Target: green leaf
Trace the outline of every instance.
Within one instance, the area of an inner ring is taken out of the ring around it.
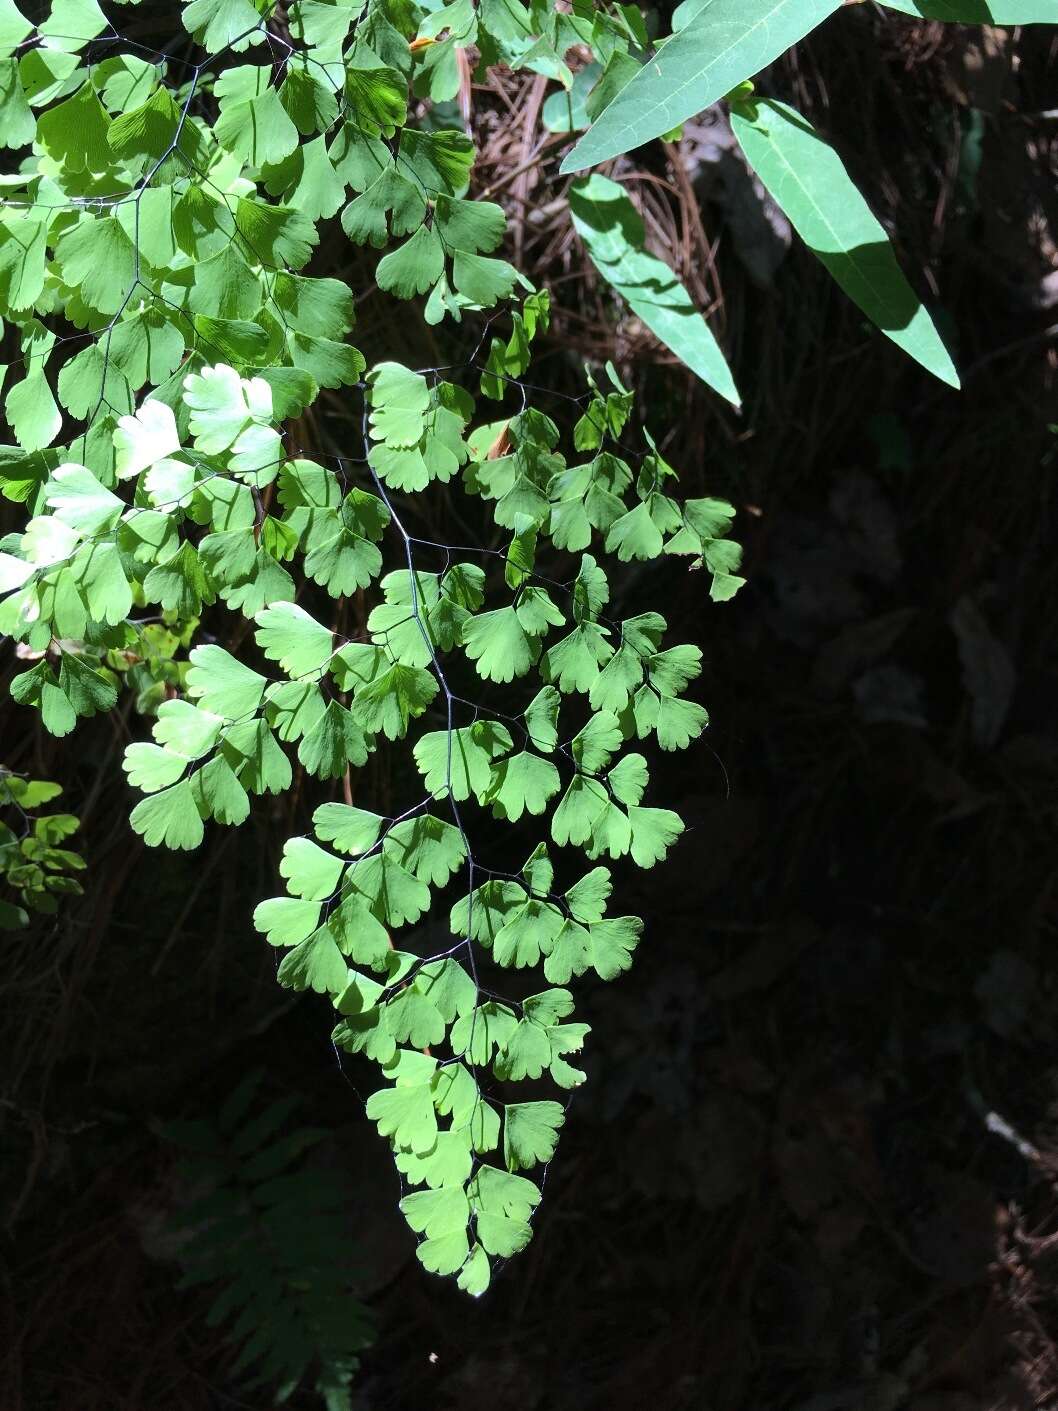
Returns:
[[[604,711],[592,716],[571,742],[571,752],[575,761],[581,770],[588,774],[598,774],[606,768],[612,756],[621,746],[623,736],[618,720],[612,713]]]
[[[430,962],[421,966],[416,976],[415,986],[428,997],[445,1019],[446,1024],[471,1013],[479,994],[477,984],[459,962],[450,957],[440,961]]]
[[[521,968],[539,963],[541,956],[547,953],[562,924],[561,912],[557,908],[531,896],[506,919],[493,939],[494,958],[499,965]]]
[[[457,1230],[465,1232],[470,1216],[466,1193],[461,1187],[452,1185],[438,1189],[414,1193],[401,1200],[400,1208],[412,1229],[433,1238],[438,1238]]]
[[[352,717],[364,730],[383,733],[389,739],[402,738],[406,733],[410,720],[422,714],[437,693],[438,683],[432,674],[420,668],[396,663],[377,679],[357,692],[351,708]]]
[[[546,1031],[542,1026],[524,1018],[515,1027],[496,1059],[496,1073],[503,1081],[518,1081],[526,1078],[539,1079],[551,1061],[551,1045]]]
[[[137,390],[149,381],[153,385],[163,384],[170,377],[184,355],[185,343],[183,333],[158,309],[145,309],[123,317],[115,327],[110,339],[109,356],[117,371],[125,377],[133,390]]]
[[[287,675],[293,678],[316,677],[330,660],[333,648],[333,633],[295,604],[282,601],[265,608],[256,615],[257,628],[255,638],[263,653],[269,660],[278,662]]]
[[[594,966],[602,978],[610,980],[630,965],[630,955],[638,934],[628,923],[634,923],[637,918],[619,918],[615,929],[612,923],[602,923],[607,929],[599,932],[597,948],[593,941],[594,926],[585,926],[567,919],[552,942],[544,967],[545,976],[550,981],[565,985],[573,975],[579,976]],[[620,943],[623,936],[628,944]]]
[[[69,651],[63,651],[59,675],[59,685],[77,716],[89,716],[112,709],[117,700],[117,691],[109,678],[84,659]]]
[[[24,909],[4,900],[0,900],[0,929],[10,930],[23,928],[29,924],[29,915]]]
[[[363,898],[355,893],[349,893],[330,914],[328,924],[342,952],[356,962],[381,971],[387,970],[393,953],[389,936],[382,923],[372,914]]]
[[[446,1027],[441,1014],[428,998],[419,991],[417,985],[406,987],[386,1002],[383,1009],[382,1021],[397,1043],[407,1043],[419,1049],[425,1049],[438,1044],[444,1039]]]
[[[17,149],[32,142],[36,129],[36,122],[28,104],[22,84],[19,66],[15,58],[0,58],[0,147]],[[7,47],[3,41],[4,19],[0,11],[0,49]]]
[[[590,961],[602,980],[613,980],[630,967],[632,954],[642,934],[642,922],[637,917],[624,917],[604,920],[588,926]]]
[[[271,342],[270,334],[256,323],[246,320],[215,319],[203,314],[197,314],[193,320],[194,331],[211,351],[244,366],[266,358]]]
[[[492,805],[493,816],[515,822],[526,812],[537,817],[545,812],[548,802],[562,788],[558,769],[549,761],[527,751],[523,751],[499,762],[493,766],[491,782],[482,802]]]
[[[81,70],[78,55],[66,54],[55,50],[39,48],[26,50],[19,62],[20,74],[26,97],[33,106],[43,106],[68,93],[80,77]]]
[[[343,859],[321,848],[309,838],[291,838],[285,843],[279,869],[280,875],[286,879],[288,891],[293,895],[317,901],[325,900],[334,894],[346,865]]]
[[[493,760],[512,749],[512,737],[504,725],[482,719],[470,726],[448,731],[431,732],[421,737],[413,751],[416,764],[424,777],[426,788],[435,799],[450,793],[455,800],[461,802],[473,794],[481,799],[491,786]]]
[[[600,921],[605,913],[606,903],[612,891],[611,873],[607,867],[599,867],[592,870],[567,891],[565,898],[574,919],[580,922]]]
[[[433,1189],[440,1187],[464,1187],[470,1176],[473,1158],[471,1151],[461,1132],[439,1132],[436,1143],[430,1152],[422,1155],[399,1151],[395,1153],[395,1163],[411,1184],[426,1184]]]
[[[421,1242],[417,1249],[417,1256],[425,1268],[431,1272],[441,1274],[456,1273],[462,1266],[468,1255],[469,1245],[465,1231],[456,1231],[435,1239],[428,1239]]]
[[[236,228],[251,250],[255,260],[277,269],[297,269],[306,263],[319,239],[314,223],[299,210],[243,196],[238,202],[235,214]]]
[[[401,133],[398,159],[400,166],[408,168],[423,186],[433,192],[454,195],[467,185],[475,158],[475,148],[472,139],[462,132],[451,130],[424,132],[406,127]]]
[[[108,22],[94,0],[53,0],[48,18],[37,28],[47,47],[69,52],[77,52],[107,28]]]
[[[6,54],[14,52],[33,29],[33,23],[24,17],[12,0],[0,0],[0,50]]]
[[[574,586],[573,606],[574,616],[578,623],[594,621],[609,599],[609,590],[605,573],[591,555],[583,554],[581,564]]]
[[[302,135],[311,135],[331,126],[338,114],[338,104],[333,88],[321,81],[317,73],[306,67],[297,67],[291,64],[287,69],[280,93],[281,102]]]
[[[614,714],[620,714],[626,707],[631,695],[641,683],[644,673],[642,658],[629,645],[622,645],[606,664],[592,685],[589,697],[592,708],[596,710],[606,710]]]
[[[565,622],[564,616],[545,589],[533,586],[523,586],[519,594],[516,606],[518,619],[527,634],[533,637],[544,637],[552,626],[562,626]],[[521,570],[514,569],[516,576]]]
[[[85,81],[73,96],[40,115],[37,121],[37,139],[49,156],[71,173],[105,171],[113,159],[108,139],[110,120],[91,83]]]
[[[337,849],[350,855],[357,856],[368,851],[378,839],[384,819],[375,814],[349,805],[332,803],[319,806],[313,814],[313,826],[317,837],[324,841],[333,843]]]
[[[124,503],[101,484],[91,472],[82,466],[66,463],[56,468],[45,490],[45,498],[56,519],[84,536],[96,535],[113,529],[125,508]]]
[[[140,156],[159,158],[169,150],[178,130],[180,112],[166,87],[159,87],[141,106],[122,113],[110,126],[108,140],[113,151],[122,158]]]
[[[253,571],[257,552],[256,542],[253,529],[248,527],[208,535],[200,541],[199,550],[202,561],[212,581],[218,585],[228,585],[237,583]]]
[[[940,380],[958,389],[960,382],[955,368],[931,318],[902,274],[887,236],[847,174],[839,156],[791,106],[770,100],[755,104],[753,118],[737,107],[731,111],[732,127],[751,166],[807,244],[843,290],[889,338]]]
[[[435,887],[444,886],[468,855],[460,829],[427,813],[394,825],[386,835],[384,846],[403,867],[419,879]]]
[[[145,798],[133,809],[130,819],[131,827],[143,837],[148,846],[164,846],[173,850],[192,850],[201,844],[204,832],[203,826],[190,781],[186,780]]]
[[[106,541],[86,544],[78,553],[71,567],[72,572],[90,616],[95,622],[116,625],[123,622],[131,610],[133,603],[132,589],[126,577],[116,545]]]
[[[691,680],[695,679],[701,672],[702,653],[700,648],[692,645],[682,645],[663,651],[654,651],[646,662],[647,676],[652,686],[664,695],[673,696],[681,694]]]
[[[308,734],[318,722],[325,711],[324,699],[314,682],[276,682],[266,689],[266,718],[281,740],[294,741]]]
[[[611,102],[560,165],[561,175],[597,165],[660,137],[726,95],[739,84],[764,69],[841,7],[843,0],[708,0],[699,6],[688,23],[664,44]]]
[[[333,537],[312,548],[305,558],[305,569],[310,578],[325,588],[335,597],[350,596],[359,588],[367,587],[382,568],[382,558],[378,549],[355,532],[340,526]]]
[[[341,777],[350,765],[358,767],[366,763],[369,751],[362,731],[347,709],[335,700],[331,700],[317,720],[305,733],[298,750],[298,759],[309,772],[323,779]]]
[[[521,874],[525,884],[531,894],[537,897],[545,897],[550,894],[554,881],[554,870],[545,843],[540,843],[523,866]]]
[[[346,70],[346,99],[358,124],[367,129],[377,128],[385,137],[392,137],[398,127],[403,127],[407,119],[407,86],[403,78],[396,70],[386,67],[359,68],[351,67]]]
[[[539,1190],[532,1182],[488,1165],[480,1165],[476,1171],[467,1193],[471,1209],[476,1213],[475,1228],[482,1245],[490,1254],[506,1258],[525,1248],[532,1235],[530,1219],[541,1198]],[[474,1292],[474,1276],[469,1274],[459,1285]]]
[[[430,404],[430,393],[425,378],[397,363],[390,362],[377,365],[368,376],[371,408],[370,421],[373,436],[391,446],[411,447],[419,441],[423,433],[425,416]]]
[[[409,299],[426,292],[442,275],[444,268],[444,251],[435,229],[422,226],[402,246],[383,257],[376,269],[376,283],[381,290],[392,293],[402,299]]]
[[[608,530],[605,543],[608,552],[615,552],[622,563],[632,560],[646,561],[660,556],[664,541],[651,513],[651,505],[646,501],[641,501],[635,508],[613,521]]]
[[[536,749],[550,753],[558,746],[558,730],[557,726],[560,702],[559,692],[553,687],[545,686],[534,698],[524,713],[523,717],[529,741]]]
[[[319,395],[319,385],[308,372],[296,367],[263,367],[257,369],[257,375],[269,385],[272,393],[274,418],[278,422],[301,416]]]
[[[256,793],[268,792],[281,793],[290,786],[292,775],[288,759],[280,748],[263,720],[251,720],[233,725],[226,730],[222,744],[223,752],[237,773],[241,783],[249,790]]]
[[[417,922],[430,905],[430,889],[410,873],[388,852],[384,850],[361,859],[351,865],[346,880],[347,884],[364,897],[374,916],[384,925],[396,927]]]
[[[322,994],[341,995],[346,988],[349,976],[349,968],[329,931],[325,928],[321,928],[292,949],[283,959],[277,970],[277,979],[280,984],[299,991],[310,989]]]
[[[460,1290],[478,1298],[487,1291],[491,1278],[491,1268],[488,1257],[481,1245],[475,1244],[466,1262],[459,1273],[457,1283]]]
[[[168,405],[155,399],[147,399],[134,415],[120,417],[113,437],[116,454],[116,473],[119,479],[131,478],[180,451],[180,440],[174,413]]]
[[[144,594],[148,602],[159,602],[166,611],[175,612],[181,619],[199,615],[204,604],[215,602],[215,589],[198,553],[189,542],[184,542],[175,554],[151,570],[143,584]]]
[[[62,418],[43,370],[32,371],[22,380],[9,386],[5,400],[5,414],[20,446],[27,451],[36,451],[48,446],[54,441],[62,427]]]
[[[385,246],[389,236],[397,237],[411,233],[419,228],[427,211],[425,199],[417,187],[396,172],[392,165],[385,165],[379,173],[368,178],[367,189],[347,206],[342,214],[342,226],[348,237],[356,243],[370,243],[377,247]],[[378,165],[388,158],[387,149],[383,145],[377,156]]]
[[[190,761],[186,757],[155,745],[136,741],[126,747],[123,766],[131,785],[145,792],[152,793],[176,783],[184,773]]]
[[[429,624],[430,615],[439,600],[439,583],[436,575],[398,570],[386,575],[381,584],[386,601],[373,609],[368,618],[368,627],[374,640],[386,650],[387,656],[399,658],[403,662],[422,667],[431,663],[436,643]]]
[[[472,305],[487,308],[510,296],[518,280],[518,275],[514,267],[504,260],[456,250],[453,258],[452,271],[452,284],[460,295]]]
[[[31,307],[43,291],[47,255],[46,251],[49,222],[30,213],[23,215],[4,214],[0,219],[0,298],[11,310],[20,311]]]
[[[191,666],[187,676],[187,688],[190,695],[198,699],[204,709],[228,720],[237,721],[254,714],[260,706],[267,683],[266,678],[248,667],[217,645],[209,644],[194,648],[190,655]]]
[[[41,712],[42,722],[49,733],[61,737],[69,733],[76,725],[77,715],[49,664],[44,660],[35,667],[14,677],[10,685],[11,696],[17,703],[35,706]]]
[[[656,711],[653,723],[659,747],[666,751],[683,750],[701,734],[708,724],[708,715],[704,708],[694,702],[677,699],[662,695],[657,698]]]
[[[290,335],[289,342],[291,359],[295,366],[309,373],[319,386],[330,388],[354,384],[360,379],[366,365],[363,356],[356,348],[329,338],[311,336],[305,333],[295,332]]]
[[[277,274],[271,296],[282,311],[285,325],[302,333],[315,333],[327,339],[339,339],[350,330],[354,323],[353,291],[339,279],[310,279],[298,274]]]
[[[593,826],[602,811],[607,807],[608,801],[605,790],[601,784],[582,775],[577,775],[570,783],[560,803],[552,816],[551,835],[554,842],[561,847],[567,845],[582,846],[591,838]]]
[[[437,203],[436,221],[446,249],[450,252],[488,253],[496,249],[502,242],[506,227],[506,221],[502,207],[489,201],[440,198]]]
[[[217,254],[196,265],[194,284],[188,297],[188,304],[191,310],[211,317],[234,318],[250,318],[259,312],[264,298],[264,291],[259,277],[249,266],[237,243],[232,240]],[[197,242],[191,238],[187,243],[194,249]]]
[[[540,1101],[518,1104],[507,1104],[504,1109],[504,1156],[509,1172],[529,1168],[541,1162],[546,1163],[551,1160],[558,1142],[558,1133],[565,1120],[562,1107],[554,1101]]]
[[[637,317],[704,382],[737,407],[742,401],[718,343],[687,291],[664,262],[644,250],[645,229],[641,218],[620,186],[597,173],[573,183],[568,194],[573,223],[599,273],[623,297]]]
[[[645,868],[665,859],[668,849],[683,832],[683,822],[675,812],[666,809],[639,807],[630,807],[627,812],[631,829],[631,854],[637,865]]]
[[[250,811],[249,795],[228,762],[221,756],[216,756],[192,776],[192,784],[200,813],[212,817],[218,822],[225,825],[237,825],[245,821]]]
[[[262,378],[243,379],[232,367],[220,364],[188,376],[184,381],[183,401],[191,410],[189,424],[199,450],[206,455],[214,455],[231,449],[234,454],[232,469],[249,469],[270,464],[277,459],[280,449],[279,437],[269,426],[273,413],[271,388]],[[249,463],[243,466],[237,462],[240,455],[250,457]]]
[[[210,54],[219,54],[229,48],[240,53],[252,44],[261,42],[265,38],[264,27],[259,14],[250,0],[192,0],[184,8],[182,17],[184,26]]]
[[[395,1146],[419,1153],[429,1152],[436,1142],[438,1130],[430,1084],[422,1081],[416,1083],[410,1082],[382,1089],[372,1094],[367,1100],[366,1109],[368,1117],[375,1122],[381,1136],[390,1136]]]
[[[92,344],[84,349],[62,367],[57,380],[58,400],[73,416],[87,420],[96,418],[105,407],[117,414],[130,412],[132,408],[131,389],[127,380],[114,363],[106,358],[98,345]],[[107,427],[100,421],[94,427],[98,444],[109,460],[111,440]]]
[[[512,1010],[493,1001],[488,1001],[467,1012],[453,1025],[450,1036],[450,1043],[454,1053],[468,1058],[469,1062],[477,1066],[488,1065],[494,1049],[501,1050],[517,1023]]]
[[[600,665],[609,659],[614,650],[608,641],[606,630],[591,622],[581,622],[569,634],[545,652],[540,661],[540,671],[545,681],[556,684],[562,693],[576,692],[587,693],[591,690],[599,674]]]
[[[189,762],[203,757],[213,751],[224,732],[225,723],[222,718],[196,706],[186,699],[178,697],[162,700],[158,706],[153,728],[154,739],[160,744],[175,752]]]
[[[469,659],[474,662],[480,677],[499,683],[506,683],[528,672],[540,653],[537,639],[528,636],[513,605],[473,616],[463,626],[463,644]]]

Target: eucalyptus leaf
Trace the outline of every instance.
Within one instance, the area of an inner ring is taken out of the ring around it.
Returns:
[[[793,108],[772,99],[732,110],[732,126],[749,163],[802,238],[842,288],[889,338],[939,379],[958,389],[960,383],[954,364],[932,320],[902,273],[886,233],[849,177],[840,157]]]

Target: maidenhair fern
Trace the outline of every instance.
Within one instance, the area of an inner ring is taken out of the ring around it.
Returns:
[[[388,743],[409,739],[420,784],[394,818],[339,801],[319,805],[311,836],[289,839],[279,867],[287,893],[258,906],[254,924],[283,954],[279,983],[331,995],[339,1017],[334,1042],[379,1064],[381,1085],[367,1106],[408,1184],[425,1186],[401,1202],[426,1266],[479,1293],[489,1281],[489,1256],[510,1256],[527,1243],[536,1190],[520,1173],[550,1160],[565,1113],[554,1097],[511,1101],[510,1084],[547,1077],[562,1093],[584,1078],[567,1060],[585,1040],[567,983],[589,971],[611,980],[628,968],[643,926],[638,917],[607,916],[611,870],[598,865],[558,886],[549,848],[571,852],[649,867],[663,859],[683,828],[675,812],[646,803],[649,764],[629,743],[651,739],[667,751],[686,747],[705,728],[706,712],[683,694],[700,669],[699,648],[665,644],[666,620],[653,610],[619,620],[608,617],[609,577],[587,544],[625,560],[647,560],[667,550],[704,564],[716,598],[736,589],[737,546],[724,537],[733,513],[723,502],[671,498],[672,468],[649,446],[634,471],[618,452],[631,406],[624,389],[592,390],[575,436],[592,459],[568,468],[552,421],[529,409],[503,422],[504,455],[476,461],[464,435],[476,412],[470,393],[389,362],[373,370],[364,387],[366,454],[325,465],[279,454],[263,412],[268,390],[222,365],[187,377],[191,445],[179,446],[173,414],[152,400],[118,424],[119,462],[135,465],[147,504],[127,507],[79,467],[59,467],[56,514],[95,547],[164,520],[165,560],[137,562],[142,591],[186,617],[219,596],[253,619],[260,671],[214,642],[191,648],[185,693],[158,706],[151,742],[129,745],[125,762],[130,782],[145,793],[131,820],[148,844],[190,849],[202,843],[206,819],[236,825],[249,815],[251,795],[291,788],[294,761],[322,780],[337,779]],[[487,500],[510,537],[505,550],[477,549],[478,564],[442,547],[443,569],[419,567],[439,549],[409,533],[392,487],[439,465]],[[328,617],[291,602],[289,587],[258,607],[258,575],[290,574],[260,546],[270,517],[254,520],[252,491],[276,485],[273,540],[336,600],[361,587],[378,588],[362,640],[345,639]],[[434,893],[462,875],[467,893],[452,906],[447,943],[405,949],[393,939],[427,917]],[[495,822],[519,822],[538,818],[539,841],[516,874],[496,872]],[[575,571],[563,582],[536,573],[537,554],[557,536]],[[511,995],[496,970],[535,970],[550,988]],[[459,695],[450,682],[469,667],[491,692],[476,701]],[[248,436],[265,448],[265,467],[241,468]],[[43,665],[16,681],[16,693],[44,689]],[[37,621],[38,582],[23,591],[23,613]],[[240,492],[247,523],[229,529],[230,516]],[[66,562],[47,571],[59,579],[75,570]],[[102,523],[101,495],[114,502]]]
[[[226,1326],[240,1349],[231,1370],[253,1384],[271,1384],[281,1405],[308,1375],[329,1411],[350,1411],[348,1388],[361,1351],[370,1341],[370,1326],[364,1305],[351,1293],[350,1227],[343,1186],[327,1168],[306,1158],[325,1135],[320,1129],[292,1125],[297,1101],[285,1098],[261,1107],[257,1099],[261,1075],[251,1073],[228,1097],[214,1117],[171,1122],[161,1135],[181,1151],[177,1174],[186,1196],[170,1225],[187,1287],[205,1286],[213,1291],[207,1322]]]
[[[13,930],[29,925],[30,913],[55,914],[61,895],[80,895],[82,888],[76,876],[86,865],[82,855],[62,845],[79,828],[79,819],[72,814],[40,812],[41,808],[64,792],[57,782],[25,778],[0,767],[0,929]]]
[[[503,209],[469,195],[474,144],[444,119],[459,83],[458,52],[473,40],[482,58],[565,76],[564,53],[583,39],[624,54],[639,34],[626,14],[502,6],[296,3],[282,11],[240,0],[184,6],[184,45],[125,41],[93,0],[64,0],[37,26],[0,0],[0,89],[14,161],[0,214],[0,309],[22,357],[10,370],[3,408],[16,441],[0,457],[0,489],[27,510],[23,529],[0,542],[0,629],[26,648],[10,692],[57,737],[131,693],[151,732],[126,748],[125,773],[138,796],[130,822],[148,846],[188,850],[248,818],[254,798],[318,780],[312,835],[288,839],[278,868],[284,893],[258,905],[254,924],[279,953],[279,984],[331,997],[336,1047],[375,1067],[367,1112],[392,1149],[422,1264],[481,1294],[495,1265],[529,1241],[540,1173],[554,1154],[588,1027],[575,1016],[581,977],[615,978],[630,966],[644,923],[609,911],[613,863],[648,868],[664,859],[683,825],[651,788],[648,754],[687,748],[706,727],[706,711],[685,694],[702,666],[699,648],[671,643],[659,611],[624,612],[626,567],[671,557],[667,573],[635,574],[655,594],[689,564],[705,598],[728,599],[741,583],[729,504],[677,496],[675,471],[632,417],[633,401],[612,367],[592,375],[563,426],[547,413],[565,407],[523,381],[550,302],[501,257]],[[367,358],[348,342],[355,302],[346,282],[305,272],[327,238],[363,246],[378,288],[472,351],[443,368]],[[389,749],[397,813],[377,813],[358,771]],[[243,1328],[259,1351],[265,1316],[245,1285]]]

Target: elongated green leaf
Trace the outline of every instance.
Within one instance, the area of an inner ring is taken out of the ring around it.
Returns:
[[[931,319],[899,268],[893,249],[883,229],[852,182],[837,153],[790,106],[771,100],[754,104],[755,116],[733,110],[732,126],[750,165],[804,240],[841,287],[888,337],[939,379],[956,388],[960,385],[955,367]]]
[[[569,196],[573,223],[598,271],[667,348],[677,355],[697,376],[735,406],[741,404],[738,390],[716,339],[688,293],[665,263],[644,249],[645,232],[643,222],[620,186],[597,173],[573,183]]]
[[[707,0],[682,29],[667,41],[618,95],[562,162],[561,174],[582,170],[631,150],[671,130],[767,66],[839,8],[843,0]]]

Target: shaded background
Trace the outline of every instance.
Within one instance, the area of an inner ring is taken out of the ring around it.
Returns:
[[[353,1403],[365,1409],[481,1406],[831,1411],[1028,1411],[1058,1397],[1058,1075],[1055,961],[1058,741],[1054,728],[1058,575],[1052,507],[1058,290],[1058,39],[1040,27],[1015,33],[908,22],[865,5],[838,17],[761,80],[761,90],[796,102],[837,144],[924,297],[939,307],[966,384],[960,396],[928,378],[867,326],[752,186],[717,113],[689,124],[680,149],[644,148],[617,168],[643,209],[651,239],[713,316],[747,400],[739,418],[678,369],[633,321],[617,322],[565,219],[555,144],[518,175],[539,145],[543,84],[506,74],[466,96],[482,152],[474,191],[494,188],[512,216],[511,249],[532,278],[551,287],[560,312],[530,377],[557,394],[579,391],[580,360],[612,357],[641,394],[689,493],[726,493],[738,507],[750,583],[732,605],[709,607],[700,577],[672,563],[629,572],[626,603],[663,603],[675,639],[701,642],[712,729],[692,755],[657,762],[658,795],[681,810],[690,831],[662,870],[620,874],[620,902],[649,921],[632,975],[586,993],[589,1086],[575,1094],[532,1244],[479,1304],[419,1270],[391,1165],[329,1045],[330,1005],[281,991],[249,913],[273,889],[281,841],[302,826],[311,800],[267,801],[238,833],[216,830],[196,858],[147,853],[128,828],[120,753],[144,728],[130,710],[82,725],[72,748],[38,733],[32,713],[0,705],[5,765],[64,783],[89,863],[86,896],[34,931],[2,938],[6,1052],[0,1101],[5,1237],[0,1294],[0,1405],[18,1411],[180,1411],[275,1404],[234,1377],[224,1329],[207,1326],[208,1291],[176,1288],[187,1241],[171,1234],[188,1186],[165,1123],[214,1112],[248,1070],[261,1069],[262,1100],[293,1094],[304,1117],[329,1130],[312,1159],[343,1183],[350,1276],[375,1319]],[[434,360],[411,318],[401,343],[363,267],[358,342],[370,359]],[[342,396],[328,393],[310,438],[341,438]],[[339,233],[321,246],[312,274],[358,259]]]

